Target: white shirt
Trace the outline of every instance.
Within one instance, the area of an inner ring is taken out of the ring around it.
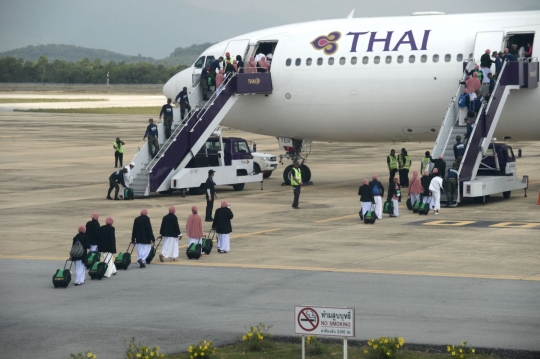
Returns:
[[[126,184],[127,185],[131,185],[133,182],[133,180],[130,173],[130,169],[129,165],[124,167],[128,170],[126,171],[128,172],[124,173],[124,181]]]
[[[255,61],[258,62],[261,58],[265,57],[265,55],[261,53],[257,54],[255,57]]]
[[[441,192],[443,181],[443,180],[441,177],[437,176],[435,176],[431,181],[429,188],[430,191],[435,192]]]

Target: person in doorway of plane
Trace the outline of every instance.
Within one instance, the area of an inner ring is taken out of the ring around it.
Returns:
[[[490,57],[491,52],[488,48],[482,56],[481,55],[480,63],[480,67],[483,75],[482,78],[482,82],[485,83],[489,83],[488,79],[487,74],[491,72],[491,67],[493,63],[493,62]]]
[[[237,55],[236,58],[237,63],[237,67],[238,73],[244,73],[244,61],[243,61],[241,56],[239,55]]]
[[[508,48],[505,48],[504,51],[504,57],[505,61],[517,61],[517,58],[514,54],[510,53]]]

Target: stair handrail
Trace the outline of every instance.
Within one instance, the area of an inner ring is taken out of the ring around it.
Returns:
[[[163,144],[155,157],[150,162],[146,168],[147,172],[151,173],[153,169],[161,157],[167,150],[171,145],[178,135],[187,124],[192,117],[197,111],[196,107],[192,107],[188,112],[186,116],[181,121],[178,126],[173,132],[169,138]],[[212,104],[217,97],[217,88],[216,90],[209,99],[204,105],[205,111],[202,115],[200,115],[199,119],[193,127],[200,121],[200,119]],[[194,92],[196,88],[200,85],[200,81],[197,81],[197,84],[191,88],[192,92],[188,90],[188,95]],[[224,81],[222,86],[229,82],[228,81]],[[196,79],[199,80],[200,76]]]
[[[470,66],[475,64],[475,59],[468,59],[460,81],[457,89],[448,106],[440,128],[441,128],[437,136],[434,147],[433,152],[435,152],[435,150],[442,139],[443,134],[444,132],[446,136],[446,140],[444,145],[442,148],[444,152],[449,141],[452,130],[446,134],[445,128],[449,123],[450,119],[449,118],[450,112],[454,106],[455,109],[456,102],[463,91],[461,82],[465,81]],[[456,118],[452,118],[451,127],[455,125]],[[434,153],[432,153],[432,156],[439,156]]]
[[[198,120],[191,129],[190,132],[193,132],[194,129],[201,120],[206,113],[213,104],[214,100],[216,99],[226,86],[236,75],[236,73],[233,73],[230,77],[226,75],[223,82],[216,90],[205,104],[203,108],[203,111],[199,117]],[[218,93],[218,88],[222,88],[222,90]],[[208,106],[206,105],[210,102],[212,103]]]
[[[458,178],[461,179],[461,172],[467,156],[468,152],[471,147],[469,143],[472,139],[478,127],[478,121],[479,121],[482,114],[482,113],[486,107],[486,102],[483,102],[482,104],[475,120],[473,129],[470,135],[467,140],[467,144],[466,149],[459,166],[458,171]],[[502,73],[503,69],[502,71],[501,69],[501,75]],[[503,64],[503,68],[504,70],[504,66]],[[478,150],[480,151],[480,147]],[[459,186],[459,181],[458,184]]]

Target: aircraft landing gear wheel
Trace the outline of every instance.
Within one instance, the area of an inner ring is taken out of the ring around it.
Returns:
[[[311,172],[308,166],[304,165],[301,165],[300,167],[302,174],[302,182],[307,184],[311,179]],[[283,179],[286,185],[290,185],[291,172],[293,167],[293,165],[288,165],[285,169],[283,173]]]
[[[503,197],[506,199],[510,198],[511,194],[511,191],[505,191],[507,192],[503,192]]]

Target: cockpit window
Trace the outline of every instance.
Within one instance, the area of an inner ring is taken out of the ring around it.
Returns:
[[[194,67],[197,68],[202,68],[204,64],[205,57],[203,57],[205,56],[201,57],[195,62]]]

